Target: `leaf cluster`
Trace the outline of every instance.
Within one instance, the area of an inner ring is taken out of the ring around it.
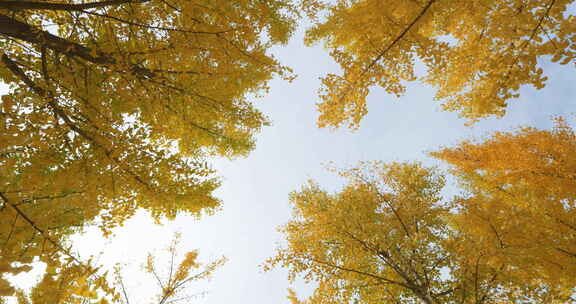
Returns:
[[[552,131],[523,128],[514,133],[498,133],[481,143],[464,142],[457,146],[432,153],[434,157],[448,162],[464,191],[462,195],[447,199],[441,196],[445,177],[434,168],[427,168],[418,163],[368,163],[340,173],[349,181],[341,191],[329,194],[313,181],[290,196],[294,213],[291,221],[280,229],[286,235],[287,247],[279,249],[276,256],[268,260],[265,269],[281,266],[287,268],[291,281],[298,277],[318,283],[312,297],[302,302],[293,293],[289,298],[294,303],[566,303],[573,301],[576,273],[576,230],[575,164],[572,156],[576,153],[576,134],[564,121],[560,118]]]
[[[345,124],[354,129],[359,127],[360,121],[367,113],[366,98],[371,87],[377,86],[382,88],[388,93],[400,97],[405,91],[407,82],[420,80],[437,88],[435,99],[441,102],[444,110],[457,112],[471,123],[490,116],[504,116],[509,101],[518,97],[520,88],[528,84],[539,90],[545,86],[547,78],[539,64],[544,59],[551,57],[552,61],[566,65],[575,59],[574,18],[569,11],[570,0],[503,1],[495,0],[468,1],[410,0],[385,1],[373,0],[338,0],[324,8],[327,18],[317,21],[307,32],[306,41],[310,44],[322,42],[342,70],[342,74],[329,74],[322,78],[318,108],[320,115],[318,123],[320,127],[339,127]],[[426,69],[422,72],[416,72],[422,64]]]

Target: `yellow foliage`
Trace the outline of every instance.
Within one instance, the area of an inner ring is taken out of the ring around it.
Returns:
[[[481,143],[463,142],[452,148],[446,148],[431,155],[449,163],[452,167],[452,171],[459,179],[469,195],[458,199],[459,213],[454,219],[454,223],[467,233],[479,247],[495,252],[498,260],[513,266],[517,269],[518,276],[528,280],[536,280],[562,289],[566,296],[570,296],[576,283],[576,160],[576,133],[563,119],[557,119],[554,130],[539,130],[532,128],[523,128],[513,133],[496,133]]]
[[[517,97],[520,86],[531,85],[538,89],[544,88],[547,77],[536,63],[546,56],[552,56],[552,60],[561,64],[571,63],[576,55],[574,44],[574,17],[566,10],[573,0],[513,0],[509,1],[491,0],[417,0],[338,0],[324,9],[328,17],[317,22],[307,32],[306,43],[322,42],[343,71],[342,75],[329,74],[322,79],[321,98],[318,108],[321,114],[318,123],[320,127],[338,127],[344,124],[357,129],[363,116],[367,113],[366,100],[370,87],[377,86],[384,88],[388,93],[399,96],[405,92],[405,82],[417,80],[415,66],[418,61],[426,66],[426,71],[419,79],[437,88],[435,99],[441,101],[445,110],[458,112],[472,122],[491,115],[500,116],[504,114],[508,101]]]
[[[246,155],[254,146],[254,135],[269,122],[248,97],[266,90],[268,81],[276,74],[290,79],[290,71],[266,52],[272,45],[285,43],[292,33],[297,14],[290,0],[259,1],[193,0],[154,1],[150,0],[120,0],[116,1],[0,1],[0,80],[10,86],[10,91],[1,98],[0,117],[0,265],[10,265],[14,262],[30,264],[35,256],[59,272],[57,260],[66,255],[67,237],[90,223],[98,224],[106,236],[139,209],[148,210],[157,221],[184,213],[197,216],[217,210],[221,202],[211,194],[220,184],[207,160],[212,156],[233,157]],[[0,288],[5,294],[8,290],[0,277]]]
[[[466,216],[457,212],[458,202],[444,202],[440,195],[445,179],[434,170],[418,164],[395,163],[389,164],[371,163],[340,173],[350,181],[340,192],[330,194],[312,182],[290,196],[294,212],[292,220],[281,229],[287,239],[287,247],[279,250],[265,265],[266,270],[276,266],[287,267],[291,281],[301,275],[306,281],[314,281],[318,284],[312,296],[302,303],[475,303],[519,303],[527,300],[533,303],[564,303],[570,294],[552,281],[533,276],[520,276],[535,274],[521,269],[507,259],[502,259],[503,253],[490,247],[476,234],[470,232]],[[292,291],[288,298],[294,303],[300,303]]]
[[[131,291],[125,286],[121,268],[118,263],[114,268],[114,284],[110,284],[108,273],[97,269],[71,263],[59,267],[58,273],[46,272],[41,281],[34,286],[30,292],[16,291],[16,296],[19,304],[105,304],[112,303],[123,304],[130,303]],[[150,275],[150,279],[157,283],[159,292],[152,303],[175,303],[179,301],[188,300],[192,295],[187,293],[195,282],[211,278],[214,272],[224,264],[227,259],[221,258],[213,261],[204,266],[196,261],[198,253],[194,251],[186,253],[184,258],[178,265],[179,256],[177,248],[180,239],[178,234],[167,250],[169,254],[169,263],[159,271],[156,267],[154,258],[149,254],[145,269]],[[197,270],[193,275],[191,270]]]
[[[155,279],[161,291],[157,296],[158,303],[166,303],[169,301],[176,301],[189,298],[191,296],[184,293],[187,287],[197,281],[210,279],[216,270],[222,266],[227,260],[224,256],[205,265],[203,265],[197,261],[198,255],[198,251],[191,251],[186,253],[183,260],[177,265],[178,255],[177,249],[180,239],[180,234],[176,234],[175,238],[166,250],[170,257],[170,262],[161,274],[157,269],[154,257],[149,253],[145,267],[146,272],[152,275]],[[196,274],[191,274],[192,270],[196,270]]]

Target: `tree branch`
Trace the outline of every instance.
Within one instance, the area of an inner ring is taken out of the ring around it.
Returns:
[[[389,279],[373,274],[367,272],[361,271],[355,269],[343,267],[319,260],[311,258],[304,258],[313,262],[343,271],[348,272],[359,274],[365,276],[390,284],[396,285],[412,290],[411,286],[408,285],[401,282],[396,281]]]
[[[57,115],[74,131],[83,137],[91,141],[95,139],[83,130],[76,126],[64,112],[58,107],[53,99],[48,92],[41,87],[36,84],[18,67],[16,63],[12,60],[5,54],[2,57],[2,61],[10,71],[28,86],[33,92],[41,97],[49,99],[48,103]]]
[[[85,12],[86,14],[114,20],[121,23],[134,26],[148,29],[157,30],[176,32],[186,33],[193,34],[197,34],[218,35],[234,31],[237,29],[232,29],[220,31],[213,32],[205,31],[195,31],[175,28],[159,26],[154,26],[135,22],[110,15],[93,12]]]
[[[89,3],[77,4],[56,3],[44,2],[22,1],[0,1],[0,9],[4,9],[13,11],[22,10],[44,10],[67,11],[79,11],[88,9],[101,8],[111,6],[116,6],[129,3],[144,3],[152,0],[107,0],[103,1]]]
[[[126,166],[122,160],[117,157],[112,156],[112,151],[104,146],[94,137],[84,130],[76,125],[64,111],[60,108],[51,94],[31,80],[18,66],[18,65],[5,54],[4,53],[1,60],[11,72],[27,85],[33,92],[42,98],[47,99],[48,104],[57,116],[64,121],[67,126],[72,130],[95,145],[97,147],[103,150],[107,157],[118,164],[123,170],[125,172],[132,176],[136,181],[144,186],[144,187],[153,191],[150,185],[144,181],[141,177]]]
[[[17,206],[8,199],[4,194],[5,193],[0,192],[0,197],[4,202],[5,204],[9,206],[22,218],[36,231],[45,239],[58,249],[69,257],[80,266],[86,269],[86,270],[91,269],[80,261],[68,250],[61,245],[56,241],[51,238],[45,230],[41,228],[30,218]]]
[[[576,258],[576,253],[571,252],[558,247],[554,247],[554,249],[565,254],[566,255],[571,257]]]
[[[403,39],[412,28],[425,14],[436,0],[429,0],[427,4],[419,13],[413,20],[384,50],[380,52],[376,58],[367,66],[363,70],[362,75],[369,71],[373,66],[385,56],[387,52],[395,46],[399,41]]]
[[[90,62],[98,64],[115,64],[116,62],[112,57],[100,52],[94,52],[89,48],[82,45],[54,35],[46,31],[37,29],[30,25],[0,13],[0,34],[25,41],[29,43],[50,49],[68,56],[72,56],[79,57]]]
[[[50,32],[42,30],[8,16],[0,14],[0,33],[13,38],[19,39],[38,46],[42,49],[49,49],[72,58],[77,57],[81,58],[89,62],[100,65],[111,65],[118,64],[117,60],[110,54],[86,47],[76,42],[71,41],[52,34]],[[129,64],[129,71],[140,77],[147,79],[155,77],[156,73],[148,69],[137,64]]]
[[[412,21],[411,23],[407,25],[401,33],[383,50],[365,67],[361,71],[359,76],[353,83],[349,83],[347,87],[339,99],[343,99],[348,93],[358,82],[368,72],[393,48],[402,40],[415,25],[426,13],[429,10],[433,3],[438,0],[429,0],[426,5]]]

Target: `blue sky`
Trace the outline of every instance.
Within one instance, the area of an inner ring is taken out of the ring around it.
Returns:
[[[282,242],[282,235],[275,230],[289,219],[288,193],[300,188],[309,179],[314,179],[326,189],[337,190],[343,181],[325,169],[327,163],[344,168],[353,166],[359,161],[375,160],[392,161],[418,160],[430,165],[440,165],[425,153],[446,145],[452,145],[464,139],[480,138],[491,132],[509,130],[519,126],[552,127],[551,116],[564,115],[573,121],[576,106],[574,82],[576,75],[573,67],[544,63],[543,68],[549,77],[548,86],[539,92],[530,87],[523,88],[519,99],[513,100],[506,116],[500,119],[489,119],[467,128],[455,113],[442,112],[437,102],[433,101],[434,89],[419,83],[409,83],[407,94],[399,99],[385,94],[381,89],[373,89],[368,99],[369,112],[358,131],[318,129],[316,123],[317,113],[315,107],[320,76],[339,70],[322,47],[306,48],[302,42],[302,32],[298,32],[287,46],[274,49],[274,54],[285,64],[293,68],[299,77],[291,84],[277,79],[272,81],[270,93],[257,101],[258,107],[272,120],[273,125],[264,129],[259,135],[256,149],[247,158],[231,160],[216,160],[214,164],[224,181],[217,193],[223,202],[223,208],[218,214],[198,220],[182,215],[173,222],[158,226],[141,213],[118,230],[115,237],[104,241],[93,230],[78,238],[79,253],[84,257],[103,251],[99,261],[110,264],[114,262],[128,263],[125,276],[129,290],[134,299],[145,298],[154,279],[137,274],[147,252],[160,249],[168,244],[174,230],[182,233],[181,251],[199,248],[201,257],[208,259],[224,255],[230,260],[215,276],[211,283],[199,285],[192,289],[209,293],[194,303],[255,303],[259,304],[286,303],[287,288],[286,273],[280,269],[264,274],[259,267]],[[310,288],[299,282],[294,286],[301,295],[310,293]],[[22,279],[31,281],[31,275]]]

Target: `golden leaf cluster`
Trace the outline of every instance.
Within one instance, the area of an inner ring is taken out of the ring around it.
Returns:
[[[300,277],[318,284],[312,296],[300,302],[293,291],[289,297],[292,303],[573,303],[576,283],[576,163],[576,132],[562,119],[558,119],[555,128],[550,131],[526,128],[510,133],[496,133],[481,143],[466,141],[430,154],[448,163],[454,176],[460,183],[463,194],[446,199],[442,195],[446,176],[434,168],[428,168],[418,163],[365,163],[356,168],[340,172],[349,181],[341,191],[330,194],[313,181],[290,196],[294,212],[291,221],[280,229],[286,236],[287,246],[279,250],[276,256],[268,260],[265,269],[279,266],[288,268],[290,280]]]
[[[297,13],[290,1],[126,0],[92,1],[55,0],[51,1],[0,1],[0,80],[11,88],[1,97],[0,114],[0,291],[2,296],[15,292],[6,279],[7,275],[24,271],[39,262],[62,274],[68,266],[61,261],[68,259],[77,267],[85,269],[89,263],[81,261],[73,252],[69,237],[89,225],[97,225],[107,236],[139,210],[147,210],[155,220],[170,219],[181,213],[198,216],[219,210],[220,202],[212,193],[221,184],[208,160],[214,156],[232,158],[245,155],[254,148],[254,135],[270,122],[254,105],[251,98],[267,90],[267,83],[274,75],[290,79],[292,73],[267,52],[271,46],[286,43],[294,29]],[[178,276],[187,276],[185,270],[195,265],[190,255]],[[53,278],[44,284],[57,284],[63,278]],[[82,289],[81,293],[94,295],[94,288]]]
[[[539,90],[544,87],[547,79],[539,65],[548,56],[554,61],[564,65],[574,61],[576,48],[574,39],[575,19],[569,12],[570,0],[536,0],[532,1],[516,0],[510,1],[488,0],[471,1],[465,0],[397,0],[391,1],[369,0],[336,0],[324,10],[327,15],[326,19],[317,21],[307,33],[306,40],[309,44],[320,42],[329,50],[332,57],[341,67],[342,75],[328,74],[323,78],[318,107],[320,114],[318,125],[322,127],[338,127],[344,124],[356,129],[367,112],[366,99],[370,88],[376,86],[383,88],[386,92],[398,96],[404,94],[406,82],[420,80],[437,88],[435,99],[441,102],[444,110],[457,112],[471,122],[490,116],[503,116],[511,99],[519,97],[519,88],[529,84]]]

